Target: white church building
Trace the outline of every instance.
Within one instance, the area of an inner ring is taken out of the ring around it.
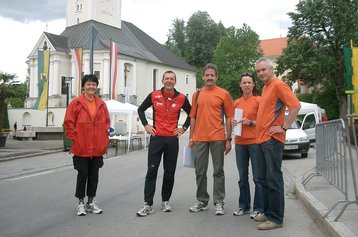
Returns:
[[[60,35],[44,32],[39,39],[28,57],[29,91],[29,96],[24,105],[24,109],[8,108],[10,125],[17,122],[19,130],[24,127],[33,128],[49,127],[62,129],[62,125],[67,103],[67,99],[77,97],[80,92],[80,77],[76,71],[76,60],[71,53],[71,49],[82,48],[82,74],[89,74],[91,70],[99,77],[98,94],[104,101],[110,99],[111,84],[110,79],[110,42],[114,41],[118,45],[117,76],[117,82],[115,88],[115,99],[121,102],[127,102],[138,106],[151,91],[162,88],[161,78],[164,72],[168,70],[174,71],[177,76],[177,82],[176,89],[191,98],[196,88],[196,69],[178,57],[130,22],[122,21],[121,16],[121,0],[67,0],[66,17],[66,27]],[[50,51],[48,75],[48,105],[43,111],[33,109],[36,101],[39,97],[38,78],[38,51],[48,47]],[[71,93],[67,98],[67,88],[64,77],[72,78],[70,89]],[[98,32],[91,47],[91,37],[94,28]],[[93,49],[93,58],[91,61],[91,48]],[[93,67],[89,64],[93,61]]]

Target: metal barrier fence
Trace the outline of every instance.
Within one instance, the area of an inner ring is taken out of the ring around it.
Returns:
[[[334,221],[337,221],[346,209],[348,205],[354,203],[358,204],[357,190],[354,161],[354,156],[358,158],[358,153],[357,138],[355,130],[355,126],[351,126],[348,124],[353,124],[354,119],[358,119],[358,115],[349,115],[345,120],[339,119],[321,123],[316,125],[316,163],[315,172],[311,174],[301,181],[303,185],[307,184],[314,176],[323,176],[327,181],[338,189],[344,196],[344,200],[337,201],[337,203],[330,208],[324,216],[327,217],[339,203],[344,203],[344,205]],[[351,177],[353,180],[353,187],[355,195],[355,201],[349,200],[348,194],[349,188],[348,184]],[[350,161],[351,172],[348,171],[347,161]],[[352,176],[348,176],[348,174],[352,174]]]

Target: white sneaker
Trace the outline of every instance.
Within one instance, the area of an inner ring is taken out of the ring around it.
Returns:
[[[238,210],[233,212],[233,215],[236,216],[241,216],[245,214],[249,214],[250,212],[250,210],[248,209],[244,209],[239,207]]]
[[[198,202],[195,203],[194,206],[190,207],[189,210],[191,212],[197,213],[196,212],[208,210],[207,204],[206,206],[203,202],[198,201]]]
[[[87,203],[86,208],[86,210],[91,212],[95,214],[101,214],[103,212],[93,200],[92,203]]]
[[[256,219],[254,218],[260,214],[261,213],[257,211],[253,211],[252,215],[251,213],[250,215],[250,219]]]
[[[169,205],[169,201],[164,201],[164,203],[163,201],[161,205],[162,207],[162,211],[165,212],[171,212],[172,210],[171,206]]]
[[[147,203],[145,202],[143,207],[137,212],[137,216],[144,217],[148,215],[149,214],[155,213],[154,212],[152,208],[152,206],[151,206]]]
[[[82,202],[81,201],[78,205],[77,210],[77,216],[86,216],[85,204]]]
[[[224,202],[219,202],[215,204],[215,215],[224,215],[224,211],[223,206],[224,206]]]

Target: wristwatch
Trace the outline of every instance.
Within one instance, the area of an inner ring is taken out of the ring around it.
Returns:
[[[232,139],[231,137],[226,139],[228,140],[226,141],[230,141],[231,143]]]
[[[186,126],[182,126],[182,128],[185,132],[187,129],[187,127]]]
[[[283,129],[286,133],[287,130],[284,126],[283,124],[281,127],[282,131]]]
[[[249,121],[249,126],[253,126],[254,125],[254,121],[252,120]]]

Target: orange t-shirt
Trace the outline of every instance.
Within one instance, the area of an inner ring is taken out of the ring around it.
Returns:
[[[229,93],[221,87],[216,86],[210,89],[202,88],[198,97],[198,100],[196,104],[196,94],[197,92],[193,94],[192,101],[192,108],[190,113],[190,117],[196,119],[194,131],[191,138],[195,141],[207,142],[225,140],[226,136],[225,134],[225,130],[222,118],[222,109],[224,107],[225,115],[230,121],[233,116],[233,110],[232,99]]]
[[[284,116],[286,107],[290,109],[300,106],[300,102],[294,94],[289,86],[284,82],[278,78],[273,78],[268,84],[263,87],[256,123],[257,139],[257,143],[260,144],[265,142],[272,138],[274,138],[282,143],[285,143],[285,133],[279,133],[271,135],[269,133],[269,128],[273,126],[282,126],[284,123]]]
[[[239,108],[243,110],[243,118],[246,118],[250,120],[256,121],[259,104],[260,98],[262,97],[258,96],[251,96],[247,98],[241,97],[234,102],[234,109]],[[238,144],[245,145],[256,144],[256,126],[242,125],[241,136],[235,136],[235,143]]]
[[[96,115],[96,106],[95,99],[92,100],[94,101],[89,101],[86,97],[85,100],[84,100],[88,108],[90,116],[91,116],[92,120],[94,120]]]

